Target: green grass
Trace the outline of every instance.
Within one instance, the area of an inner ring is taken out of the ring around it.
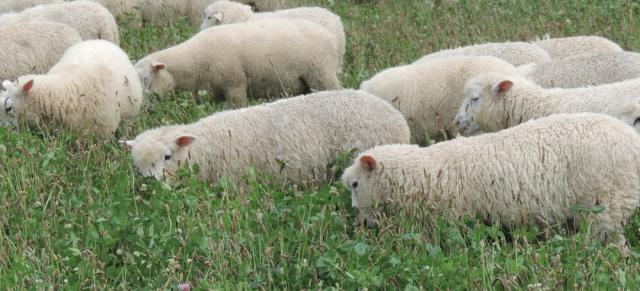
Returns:
[[[636,215],[625,231],[632,245],[632,255],[624,258],[616,248],[588,239],[589,224],[582,225],[578,234],[548,234],[549,239],[539,241],[536,228],[515,229],[506,234],[500,228],[484,225],[475,220],[447,221],[436,218],[415,219],[416,214],[402,213],[382,220],[388,226],[376,231],[356,227],[348,192],[338,184],[311,187],[275,185],[249,170],[246,178],[252,191],[238,195],[225,180],[210,186],[183,172],[179,184],[172,188],[159,182],[141,177],[115,140],[102,142],[90,136],[79,136],[51,128],[13,130],[0,128],[0,231],[0,289],[174,289],[183,281],[204,289],[402,289],[406,290],[511,289],[535,290],[552,289],[615,289],[632,290],[640,288],[640,215]],[[515,0],[483,1],[461,0],[458,4],[430,6],[423,0],[381,0],[377,4],[319,0],[304,2],[328,7],[342,16],[349,39],[343,79],[344,87],[354,87],[383,68],[408,63],[429,52],[448,47],[488,41],[525,40],[548,33],[554,36],[585,34],[605,35],[630,50],[640,51],[640,5],[632,1],[535,1]],[[165,124],[189,122],[227,107],[223,104],[197,104],[185,94],[179,93],[165,99],[149,98],[139,118],[118,130],[121,137],[131,137],[148,128]],[[194,31],[182,19],[169,26],[137,29],[122,20],[122,46],[135,60],[148,53],[186,40]]]

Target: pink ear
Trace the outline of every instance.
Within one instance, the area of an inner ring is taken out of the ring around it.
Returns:
[[[512,81],[506,80],[502,81],[498,84],[498,94],[502,94],[510,90],[513,85]]]
[[[130,151],[131,151],[134,143],[133,141],[120,140],[119,142],[125,150]]]
[[[32,89],[34,82],[34,80],[31,80],[29,81],[23,85],[22,90],[25,94],[30,93],[28,92]]]
[[[154,72],[157,72],[166,68],[166,64],[158,62],[152,62],[151,66],[152,66]]]
[[[222,12],[218,12],[214,14],[213,17],[219,21],[219,22],[223,22],[223,14]]]
[[[179,147],[184,147],[188,146],[194,142],[195,141],[195,137],[191,136],[180,136],[176,141],[176,145]]]
[[[360,157],[360,162],[367,170],[372,171],[376,169],[377,164],[376,160],[372,157],[367,155]]]

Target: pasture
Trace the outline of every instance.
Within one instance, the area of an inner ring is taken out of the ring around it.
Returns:
[[[324,289],[485,290],[610,289],[640,290],[640,214],[629,222],[625,233],[631,244],[631,254],[624,258],[618,249],[589,239],[589,223],[582,224],[576,234],[554,233],[540,234],[536,227],[506,230],[483,224],[472,217],[461,221],[448,221],[422,214],[406,209],[382,221],[385,227],[375,230],[357,227],[348,191],[338,182],[319,185],[279,185],[249,168],[246,177],[251,189],[241,194],[224,179],[213,185],[201,181],[184,169],[177,184],[171,186],[140,175],[115,138],[107,142],[51,128],[0,129],[0,289],[177,289],[178,284],[187,282],[197,289]],[[290,5],[315,5],[328,8],[341,16],[348,36],[342,85],[351,89],[384,68],[412,62],[424,54],[446,48],[490,41],[527,40],[549,33],[552,37],[588,34],[604,35],[628,50],[640,51],[640,3],[633,1],[602,1],[588,0],[548,1],[509,0],[489,1],[462,0],[451,4],[447,1],[401,0],[357,1],[349,0],[302,0]],[[177,92],[163,99],[148,95],[141,115],[131,124],[119,127],[118,136],[129,139],[146,129],[166,124],[187,123],[227,108],[227,104],[208,100],[199,105],[185,92]],[[121,45],[133,60],[188,39],[197,30],[184,19],[177,19],[168,26],[135,27],[125,18],[121,18]],[[348,152],[332,165],[337,174],[352,160]],[[575,207],[578,212],[600,211]]]

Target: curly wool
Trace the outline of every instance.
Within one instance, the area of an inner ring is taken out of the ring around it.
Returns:
[[[444,50],[432,53],[425,56],[416,61],[416,63],[420,63],[437,59],[455,56],[490,56],[500,58],[515,66],[523,65],[525,64],[542,62],[550,60],[552,58],[543,49],[533,44],[522,42],[506,42],[504,43],[489,43],[473,45],[462,47]]]
[[[393,145],[377,147],[363,153],[355,160],[355,164],[345,170],[342,182],[351,189],[353,205],[362,211],[368,222],[372,222],[374,206],[390,200],[399,203],[418,203],[420,207],[436,215],[443,214],[453,219],[478,215],[487,222],[512,227],[535,224],[545,227],[580,220],[583,216],[572,211],[574,204],[589,208],[598,205],[604,207],[604,212],[594,215],[593,236],[624,243],[623,226],[637,208],[640,197],[640,136],[631,128],[618,120],[602,114],[583,113],[579,114],[560,114],[538,119],[500,132],[444,142],[425,148],[409,145]]]
[[[296,183],[304,181],[328,179],[327,165],[335,160],[339,153],[355,149],[363,150],[377,145],[409,142],[409,129],[403,116],[389,104],[362,91],[344,90],[321,92],[242,109],[220,112],[191,124],[160,127],[143,132],[133,140],[125,143],[130,147],[135,165],[143,175],[152,176],[159,180],[170,179],[186,161],[200,166],[200,178],[213,183],[223,176],[236,180],[243,175],[249,166],[255,166],[257,170],[278,179]]]
[[[598,36],[579,36],[555,38],[551,38],[547,35],[541,40],[532,42],[543,49],[553,58],[561,59],[564,58],[584,54],[600,54],[607,53],[622,52],[623,50],[618,44],[606,38]]]

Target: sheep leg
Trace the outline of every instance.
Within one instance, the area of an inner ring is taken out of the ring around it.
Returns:
[[[224,91],[224,95],[226,99],[231,106],[233,108],[237,108],[244,107],[247,105],[248,101],[247,95],[247,91],[245,86],[241,86],[239,87],[229,88],[225,90]]]

